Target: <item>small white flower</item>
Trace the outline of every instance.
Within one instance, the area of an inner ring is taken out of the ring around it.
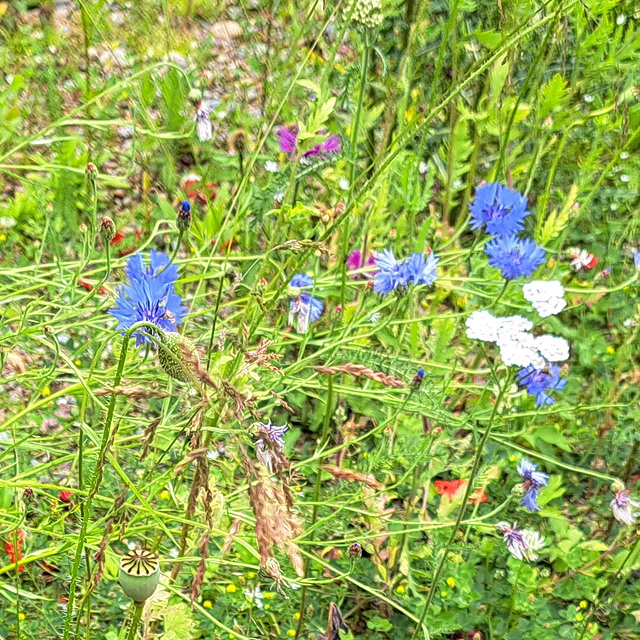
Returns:
[[[523,286],[523,294],[525,299],[529,301],[541,317],[547,317],[551,315],[555,315],[564,309],[567,303],[564,299],[564,289],[561,283],[556,279],[551,281],[535,281],[528,283]]]
[[[619,156],[621,158],[619,159],[625,160],[629,158],[630,156],[628,152],[621,152]]]
[[[593,96],[589,94],[585,94],[583,98],[584,102],[588,104],[592,103],[594,101],[594,97]]]
[[[218,459],[220,454],[217,450],[213,449],[207,451],[206,457],[210,460],[214,461]]]
[[[505,365],[524,367],[532,366],[537,369],[542,369],[545,365],[544,359],[540,354],[536,342],[536,338],[527,332],[514,332],[509,329],[498,329],[498,335],[497,344],[500,349],[500,355]]]
[[[378,322],[380,318],[381,315],[380,312],[375,312],[373,313],[372,313],[369,319],[369,322],[374,324]]]
[[[426,175],[428,171],[428,164],[423,161],[419,163],[418,170],[420,175]]]
[[[621,26],[625,24],[627,18],[626,15],[622,14],[616,18],[616,24],[619,26]]]
[[[347,191],[348,191],[350,187],[350,183],[348,179],[344,178],[339,181],[339,185],[342,190]]]
[[[285,195],[285,192],[283,191],[281,192],[279,192],[274,195],[274,200],[279,203],[282,203],[284,199]]]
[[[622,174],[621,176],[620,174],[620,181],[624,183],[626,183],[630,182],[630,176],[626,174]]]
[[[197,109],[194,119],[196,123],[197,134],[200,141],[207,141],[212,139],[212,124],[209,115],[209,111],[200,105]]]
[[[540,353],[548,362],[560,362],[568,360],[570,353],[570,346],[567,340],[563,338],[549,335],[543,335],[535,338],[535,342]]]
[[[504,335],[511,333],[517,334],[531,330],[533,327],[533,323],[528,319],[518,315],[499,318],[500,322],[500,329],[502,330]]]
[[[465,322],[467,328],[466,332],[467,338],[490,342],[495,342],[497,338],[497,333],[500,326],[500,319],[495,317],[487,310],[474,311]]]
[[[0,226],[5,227],[3,228],[7,229],[11,228],[17,224],[17,220],[14,218],[7,216],[0,216]]]
[[[272,173],[277,173],[279,170],[279,165],[276,161],[270,160],[265,163],[264,167],[267,172]]]

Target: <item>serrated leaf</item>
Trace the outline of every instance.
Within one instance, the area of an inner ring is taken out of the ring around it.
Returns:
[[[298,80],[297,84],[303,87],[308,89],[318,97],[322,93],[319,85],[311,80],[302,79]]]
[[[192,637],[192,631],[195,627],[195,623],[190,616],[188,608],[185,603],[179,603],[174,605],[169,606],[164,609],[164,631],[163,640],[190,640]]]
[[[567,86],[567,81],[557,72],[548,83],[542,87],[541,91],[540,110],[539,114],[541,119],[545,118],[555,109],[561,107],[568,97]]]

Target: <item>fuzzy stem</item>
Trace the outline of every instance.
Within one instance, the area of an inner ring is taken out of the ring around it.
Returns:
[[[126,640],[133,640],[136,636],[137,629],[143,612],[144,604],[133,603],[131,605],[135,607],[134,611],[133,618],[130,625]]]

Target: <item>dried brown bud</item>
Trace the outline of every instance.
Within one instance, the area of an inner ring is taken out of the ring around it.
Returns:
[[[229,140],[229,150],[236,153],[244,154],[246,150],[247,137],[245,131],[239,129],[230,134]]]
[[[45,325],[44,330],[45,335],[49,335],[47,336],[53,335],[54,331],[52,327],[49,325]]]
[[[90,162],[85,165],[85,177],[90,180],[95,181],[98,175],[98,170],[95,164]]]

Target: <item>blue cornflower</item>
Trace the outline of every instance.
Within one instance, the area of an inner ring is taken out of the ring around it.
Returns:
[[[324,309],[324,305],[321,300],[306,293],[298,293],[294,300],[290,300],[290,306],[288,322],[292,327],[295,316],[297,316],[297,329],[298,333],[306,333],[310,323],[316,322],[320,317]],[[301,273],[295,275],[290,282],[290,288],[295,289],[313,286],[313,280],[310,276]]]
[[[432,252],[426,257],[420,253],[413,253],[401,266],[402,284],[407,285],[411,282],[415,284],[424,284],[431,287],[437,276],[436,271],[439,260]]]
[[[177,332],[176,325],[181,324],[186,313],[186,308],[182,304],[182,297],[175,293],[174,284],[178,277],[178,270],[176,264],[170,264],[170,257],[151,249],[149,265],[145,266],[142,254],[136,253],[130,257],[124,270],[129,280],[129,285],[124,285],[118,290],[117,306],[108,312],[119,321],[118,329],[123,331],[140,321],[152,323],[164,332]],[[135,335],[137,347],[144,343],[153,344],[152,340],[136,331]]]
[[[374,276],[374,291],[385,296],[402,284],[403,276],[401,272],[401,265],[395,257],[394,252],[386,248],[382,253],[378,253],[375,257],[374,261],[378,271]]]
[[[191,205],[189,201],[185,200],[186,201],[182,201],[179,208],[182,213],[189,213],[191,210]]]
[[[494,238],[485,245],[485,252],[489,257],[488,261],[491,266],[500,269],[503,277],[510,280],[525,276],[530,276],[545,260],[546,251],[531,240],[526,238],[522,239],[514,235]]]
[[[541,488],[546,487],[548,483],[549,476],[537,470],[537,465],[523,458],[517,468],[517,470],[523,480],[523,487],[525,490],[525,494],[521,501],[521,506],[532,512],[541,510],[537,501]]]
[[[477,188],[474,203],[470,206],[471,228],[477,230],[485,226],[488,233],[492,235],[503,236],[514,234],[524,228],[523,219],[531,213],[527,209],[527,198],[507,187],[498,183],[488,183]]]
[[[516,376],[518,385],[526,388],[528,394],[536,397],[536,407],[555,404],[555,400],[546,392],[550,390],[562,391],[566,385],[566,380],[559,377],[560,367],[554,364],[550,364],[544,369],[540,370],[535,368],[531,365],[520,370]]]

